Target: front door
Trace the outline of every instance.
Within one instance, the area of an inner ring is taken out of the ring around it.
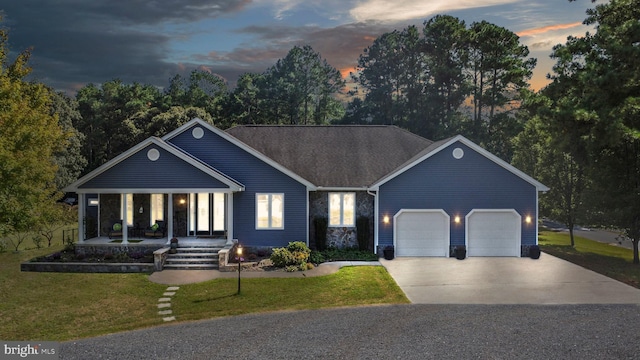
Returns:
[[[225,229],[226,208],[225,201],[225,193],[192,193],[189,197],[189,236],[212,236],[220,233],[224,233]]]

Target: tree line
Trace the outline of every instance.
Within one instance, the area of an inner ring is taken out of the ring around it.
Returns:
[[[27,50],[11,64],[7,61],[6,32],[2,30],[0,86],[4,87],[0,100],[7,104],[1,107],[0,188],[0,235],[26,226],[21,220],[33,207],[15,205],[26,197],[32,197],[31,205],[51,198],[56,191],[148,137],[163,135],[197,116],[223,129],[241,124],[393,124],[435,141],[460,133],[548,185],[552,190],[541,198],[541,214],[564,221],[570,228],[579,223],[616,226],[634,241],[636,263],[640,224],[640,122],[639,70],[640,48],[640,0],[614,0],[590,10],[584,24],[595,25],[595,32],[568,39],[553,49],[554,66],[550,85],[535,93],[527,87],[535,61],[513,32],[485,21],[468,24],[454,16],[438,15],[424,22],[421,28],[412,26],[382,34],[364,49],[350,78],[356,86],[347,90],[347,80],[309,45],[293,47],[286,56],[261,73],[244,73],[232,90],[220,76],[196,69],[186,77],[175,75],[164,89],[140,83],[127,84],[117,79],[82,87],[73,98],[24,79],[29,72]],[[29,147],[43,149],[36,154],[25,150]],[[28,136],[23,135],[35,126],[39,128]]]

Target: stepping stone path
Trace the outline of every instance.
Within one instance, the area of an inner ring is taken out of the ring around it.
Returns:
[[[175,321],[176,319],[171,308],[171,297],[175,295],[179,287],[172,286],[167,288],[163,294],[163,297],[159,298],[157,306],[159,310],[158,314],[162,316],[165,322]]]

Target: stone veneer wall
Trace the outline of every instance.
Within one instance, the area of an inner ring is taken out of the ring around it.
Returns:
[[[100,214],[100,236],[108,236],[109,230],[110,225],[115,221],[120,220],[120,194],[100,194],[99,198]]]
[[[316,248],[317,240],[315,237],[315,228],[314,219],[318,217],[328,218],[328,191],[317,191],[310,193],[309,198],[310,203],[309,222],[310,223],[309,230],[310,248]],[[329,226],[327,232],[327,247],[345,248],[350,247],[358,247],[357,232],[355,227],[333,227]],[[370,222],[369,246],[369,250],[373,250],[374,222],[374,197],[370,195],[365,191],[356,192],[356,219],[363,216],[369,218]]]

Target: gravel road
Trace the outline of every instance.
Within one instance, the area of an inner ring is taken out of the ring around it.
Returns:
[[[391,305],[304,311],[297,311],[250,315],[162,326],[153,328],[63,343],[61,349],[61,359],[352,359],[640,359],[640,306],[636,305],[426,305]]]

